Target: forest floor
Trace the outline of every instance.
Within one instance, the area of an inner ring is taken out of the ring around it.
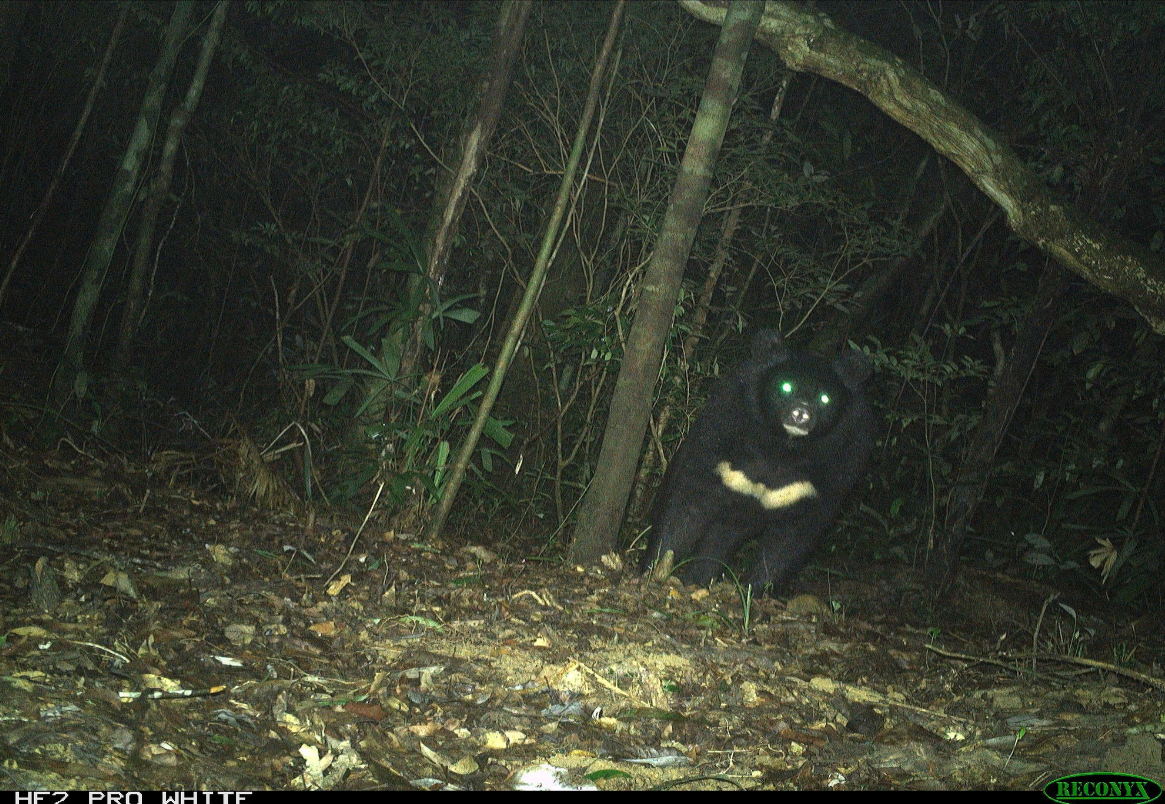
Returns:
[[[905,567],[889,564],[802,574],[794,598],[746,600],[730,582],[699,588],[641,578],[615,554],[595,568],[503,558],[488,543],[429,543],[352,515],[275,513],[211,488],[169,452],[138,462],[94,439],[62,438],[52,449],[31,446],[32,407],[0,399],[0,721],[0,788],[25,790],[496,789],[538,786],[610,789],[1036,789],[1067,774],[1102,771],[1136,774],[1165,783],[1165,655],[1161,627],[1026,580],[964,570],[944,615],[924,614],[927,591]]]

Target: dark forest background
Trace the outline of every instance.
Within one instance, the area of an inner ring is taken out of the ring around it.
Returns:
[[[442,204],[442,177],[480,100],[502,4],[483,2],[231,3],[197,104],[185,125],[144,254],[140,299],[133,298],[134,259],[172,114],[187,96],[216,3],[194,2],[128,212],[118,223],[79,363],[62,392],[59,377],[86,265],[175,10],[174,3],[7,3],[0,10],[0,315],[8,342],[36,343],[45,376],[28,378],[0,370],[10,431],[51,439],[67,424],[144,455],[201,433],[207,444],[244,430],[304,503],[368,508],[379,488],[378,513],[399,528],[419,530],[440,493],[534,264],[613,7],[605,2],[534,3],[500,114],[439,277],[426,272],[426,249]],[[874,464],[832,545],[842,556],[925,565],[946,522],[948,501],[995,387],[1035,310],[1049,316],[1013,412],[1005,419],[962,550],[965,563],[1089,588],[1120,603],[1162,607],[1165,345],[1134,307],[1094,287],[1009,230],[1004,214],[955,166],[857,92],[811,74],[790,72],[769,48],[751,50],[676,309],[621,542],[637,541],[663,463],[689,428],[714,380],[742,356],[752,329],[776,326],[795,346],[833,351],[850,341],[868,352],[877,368],[870,392],[880,420]],[[651,255],[720,31],[670,2],[629,3],[568,218],[537,307],[477,450],[446,531],[527,555],[564,556],[578,503],[593,474],[644,268]],[[1005,141],[1057,199],[1160,261],[1165,238],[1165,6],[1157,3],[823,2],[813,6],[845,30],[896,55]],[[44,206],[123,10],[124,20],[77,146],[49,203]],[[1057,284],[1052,307],[1036,305],[1041,282]],[[22,246],[39,206],[42,220]]]

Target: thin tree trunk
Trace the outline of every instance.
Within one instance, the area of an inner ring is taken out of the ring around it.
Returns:
[[[400,376],[407,377],[416,372],[424,346],[423,335],[432,307],[432,292],[442,286],[452,246],[475,177],[496,128],[511,80],[513,68],[521,49],[524,30],[533,4],[531,0],[508,0],[502,6],[496,31],[487,82],[482,91],[478,109],[459,141],[460,158],[455,172],[442,172],[434,200],[434,207],[424,245],[426,259],[425,274],[410,276],[406,298],[423,300],[412,318],[408,340],[402,353]]]
[[[683,361],[690,362],[695,352],[696,346],[704,331],[713,295],[732,246],[742,211],[742,204],[733,205],[726,218],[715,254],[692,317],[691,330],[683,345]],[[780,86],[770,108],[769,119],[771,124],[762,135],[758,153],[767,153],[775,133],[777,123],[794,73],[788,70],[782,79]]]
[[[1033,307],[1006,362],[998,382],[989,395],[980,421],[975,429],[947,503],[944,525],[931,555],[928,570],[936,596],[943,594],[949,587],[957,567],[959,552],[965,539],[967,528],[986,487],[997,451],[1003,439],[1059,309],[1067,283],[1065,271],[1056,263],[1049,261],[1041,277]]]
[[[171,115],[161,156],[143,208],[125,304],[122,313],[116,354],[118,362],[124,365],[128,360],[130,351],[141,317],[145,283],[158,218],[162,204],[172,183],[173,169],[182,135],[199,102],[210,66],[219,43],[228,7],[226,0],[220,0],[216,6],[205,35],[196,69],[183,103],[175,109]]]
[[[952,585],[968,527],[984,494],[997,452],[1058,313],[1068,282],[1068,276],[1059,264],[1049,262],[1041,276],[1033,306],[987,400],[983,414],[972,435],[948,499],[943,527],[933,545],[927,569],[936,598],[942,596]],[[1146,153],[1141,139],[1150,128],[1139,124],[1135,115],[1126,125],[1142,134],[1121,142],[1117,134],[1099,145],[1094,159],[1114,165],[1113,169],[1093,171],[1094,181],[1083,189],[1076,203],[1076,213],[1082,217],[1093,218],[1104,208],[1112,188],[1123,186],[1139,155]],[[1111,144],[1116,144],[1112,152],[1106,153]]]
[[[709,190],[711,179],[739,86],[743,67],[765,4],[757,0],[733,0],[729,7],[655,251],[643,277],[638,305],[614,391],[594,479],[581,501],[571,551],[572,561],[590,562],[612,549],[616,544],[649,419],[653,388],[658,379],[664,346],[672,321],[684,269]]]
[[[683,382],[705,330],[713,296],[732,246],[744,205],[736,204],[731,209],[725,219],[715,253],[699,297],[693,311],[690,332],[683,342],[681,359],[682,371],[675,375],[675,382]],[[662,450],[646,449],[635,478],[627,514],[633,522],[640,518],[650,476],[658,459],[662,463]],[[786,71],[770,109],[770,122],[775,124],[778,119],[794,72]],[[659,445],[659,436],[665,432],[672,413],[671,403],[665,405],[654,422],[653,444]],[[775,125],[767,128],[762,136],[759,152],[764,153],[771,145],[775,130]],[[738,193],[736,197],[742,197],[745,193]]]
[[[350,237],[342,252],[338,264],[338,273],[331,303],[327,304],[323,322],[312,361],[319,363],[324,347],[335,342],[331,328],[335,313],[343,298],[347,276],[353,253],[360,240],[355,237]],[[387,141],[394,126],[385,120],[382,137],[361,203],[351,227],[358,231],[363,225],[373,198],[380,195],[383,159],[387,146]],[[369,404],[362,415],[355,418],[356,430],[364,434],[364,424],[371,422],[383,422],[383,412],[387,402],[388,394],[380,393],[375,404]],[[306,394],[299,394],[298,416],[303,418],[310,396]],[[378,251],[373,249],[374,258],[369,260],[369,270],[375,264]],[[381,384],[380,391],[384,390],[383,381],[378,380]],[[368,418],[372,413],[378,417],[373,419]]]
[[[54,404],[62,406],[83,377],[84,359],[91,325],[103,282],[134,197],[142,164],[149,149],[160,116],[163,98],[194,9],[193,0],[178,0],[165,34],[158,60],[150,75],[140,111],[102,213],[82,269],[81,284],[74,302],[71,321],[64,351],[53,382],[51,397]]]
[[[55,174],[31,220],[28,228],[15,251],[3,278],[0,282],[0,309],[2,309],[11,279],[22,256],[37,231],[66,171],[90,116],[97,96],[104,83],[104,78],[122,32],[129,7],[129,3],[124,3],[87,97],[80,116]],[[12,8],[23,4],[11,3],[6,13],[12,14]]]
[[[535,307],[554,252],[588,134],[598,104],[598,100],[626,5],[626,0],[619,0],[615,6],[604,43],[592,74],[587,97],[570,156],[564,171],[558,196],[545,232],[538,255],[519,308],[511,324],[491,375],[489,384],[479,403],[477,415],[453,463],[438,506],[425,531],[426,541],[435,538],[443,526],[501,388],[525,327]]]

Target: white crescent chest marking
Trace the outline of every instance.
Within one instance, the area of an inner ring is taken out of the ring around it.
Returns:
[[[734,469],[728,461],[722,461],[715,468],[715,472],[721,479],[724,486],[730,490],[757,499],[766,511],[789,507],[802,500],[817,496],[817,491],[810,481],[798,481],[775,489],[767,487],[762,483],[753,481],[742,471]]]

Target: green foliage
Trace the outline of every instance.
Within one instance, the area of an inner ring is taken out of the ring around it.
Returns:
[[[337,407],[349,391],[360,386],[367,390],[351,416],[359,418],[374,404],[383,410],[388,395],[394,403],[395,414],[365,427],[364,432],[369,441],[380,445],[376,474],[383,480],[394,504],[400,504],[422,488],[433,498],[438,497],[444,485],[453,435],[462,431],[476,413],[473,403],[483,392],[477,387],[488,373],[486,366],[476,364],[462,374],[440,398],[419,397],[399,376],[400,356],[391,349],[393,342],[385,338],[379,357],[348,336],[344,342],[365,361],[366,368],[341,368],[318,366],[300,367],[306,376],[334,380],[335,384],[323,401]],[[507,428],[512,422],[491,417],[487,418],[484,434],[503,450],[510,445],[513,435]],[[496,449],[484,443],[477,452],[484,471],[491,471]],[[339,489],[340,496],[350,496],[370,476],[366,468],[354,485]],[[362,385],[355,380],[359,377],[371,380]]]
[[[543,321],[543,326],[557,363],[579,362],[582,366],[605,366],[611,363],[618,365],[622,359],[622,346],[602,303],[597,303],[581,307],[567,309],[556,319]],[[629,327],[630,321],[624,316],[618,329]]]
[[[1064,572],[1099,588],[1108,587],[1114,599],[1128,604],[1159,583],[1163,552],[1159,542],[1145,537],[1159,528],[1162,514],[1158,500],[1146,491],[1149,464],[1161,433],[1165,382],[1160,375],[1158,346],[1141,326],[1132,341],[1112,335],[1123,328],[1120,319],[1103,309],[1088,317],[1064,317],[1064,338],[1051,338],[1040,362],[1042,384],[1033,383],[1011,422],[977,515],[970,560],[1025,568],[1036,577],[1051,578]],[[913,336],[910,348],[890,348],[871,337],[879,384],[896,392],[878,395],[889,410],[886,449],[895,459],[883,465],[880,482],[894,493],[887,518],[864,508],[863,514],[878,521],[884,537],[893,540],[894,520],[916,523],[923,535],[940,526],[944,503],[964,459],[968,437],[979,424],[980,412],[972,402],[987,393],[987,366],[965,354],[957,359],[936,357],[928,340]],[[948,326],[942,331],[948,342],[967,339],[986,324],[1014,331],[1025,316],[1011,301],[1009,307],[984,305],[986,313],[960,326]],[[1110,424],[1098,419],[1098,411],[1119,414]],[[895,550],[905,559],[913,552],[901,544]],[[1118,439],[1109,428],[1121,428]]]
[[[465,300],[475,298],[473,294],[462,294],[446,300],[440,299],[440,288],[425,274],[423,253],[408,227],[394,211],[386,210],[385,220],[392,225],[396,238],[369,228],[364,234],[385,244],[391,253],[400,250],[402,242],[407,252],[407,258],[387,259],[380,264],[380,268],[404,275],[407,281],[402,284],[402,290],[392,302],[376,304],[364,307],[361,315],[368,321],[366,330],[370,338],[387,331],[389,338],[398,338],[409,329],[413,321],[419,321],[421,339],[430,351],[436,349],[435,330],[442,328],[447,320],[470,324],[474,323],[479,315],[478,311],[460,306]],[[400,345],[398,341],[393,347],[399,359]]]

